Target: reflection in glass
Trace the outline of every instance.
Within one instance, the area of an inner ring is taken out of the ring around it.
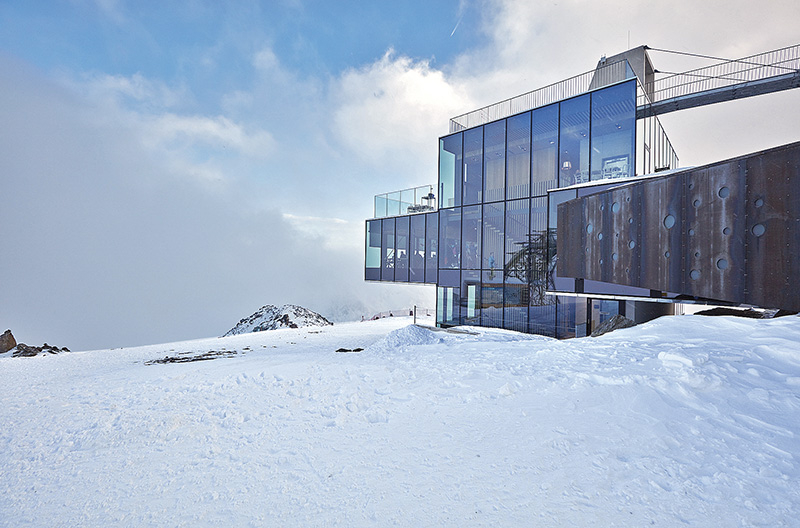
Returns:
[[[394,281],[394,270],[395,264],[394,260],[395,244],[395,219],[382,219],[382,238],[381,261],[381,281]]]
[[[425,271],[425,283],[436,283],[438,273],[438,223],[439,213],[429,213],[424,215],[426,219],[426,248]]]
[[[469,205],[481,203],[482,199],[483,175],[482,171],[483,167],[483,127],[478,127],[464,131],[464,160],[463,183],[463,205]]]
[[[503,327],[507,329],[523,332],[527,331],[528,323],[528,288],[526,282],[517,277],[511,276],[506,276],[504,287],[504,312]]]
[[[459,133],[440,139],[439,164],[439,205],[442,209],[460,205],[461,189],[462,140],[462,135]]]
[[[548,190],[558,186],[558,141],[559,119],[559,104],[553,104],[533,111],[532,162],[532,181],[531,196],[544,196]]]
[[[467,270],[462,272],[461,278],[462,306],[462,324],[480,326],[480,318],[481,308],[480,304],[481,278],[481,272]]]
[[[636,81],[625,82],[592,93],[591,159],[591,179],[594,180],[632,176],[635,167],[634,160],[635,138],[634,131],[636,116]]]
[[[365,280],[380,280],[381,266],[381,220],[366,221],[366,244],[365,267]]]
[[[463,207],[462,234],[462,269],[480,269],[481,247],[482,228],[481,215],[481,205]]]
[[[488,271],[482,271],[481,296],[481,325],[488,327],[502,327],[503,319],[503,276],[502,272]]]
[[[409,278],[409,271],[408,267],[409,263],[408,249],[409,245],[409,216],[403,216],[396,219],[395,236],[396,245],[395,256],[395,281],[402,282],[408,282]]]
[[[484,189],[483,202],[490,202],[503,200],[505,196],[505,154],[506,150],[505,143],[505,120],[502,120],[485,125],[484,138]]]
[[[530,153],[531,141],[531,111],[507,118],[507,179],[506,198],[511,199],[528,197],[530,192],[530,165],[531,157]]]
[[[440,250],[439,261],[439,269],[456,269],[460,267],[461,226],[461,208],[455,208],[453,209],[444,209],[439,211],[439,246]]]
[[[559,184],[562,187],[589,181],[589,122],[590,114],[589,109],[590,95],[587,94],[561,102],[560,133]]]
[[[504,257],[504,238],[503,234],[504,228],[504,217],[505,203],[501,203],[487,204],[483,206],[483,217],[482,268],[494,273],[502,268]]]
[[[409,281],[421,283],[425,281],[425,220],[427,215],[415,215],[410,217],[409,274]]]

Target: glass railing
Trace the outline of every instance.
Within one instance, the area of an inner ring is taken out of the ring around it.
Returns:
[[[417,187],[376,195],[374,199],[374,218],[380,218],[437,211],[437,200],[433,191],[434,185],[425,185]]]

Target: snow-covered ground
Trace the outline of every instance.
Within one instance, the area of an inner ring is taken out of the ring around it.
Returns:
[[[482,328],[460,335],[411,326],[409,317],[325,327],[292,329],[137,348],[0,359],[0,526],[797,526],[800,522],[800,317],[754,320],[726,317],[674,316],[604,336],[563,341]],[[167,357],[182,358],[211,351],[234,355],[210,361],[152,364]],[[365,348],[363,352],[337,353],[338,348]]]

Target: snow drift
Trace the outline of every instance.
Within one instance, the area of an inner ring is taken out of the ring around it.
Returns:
[[[0,526],[213,526],[791,526],[800,516],[800,317],[765,320],[671,316],[599,337],[559,341],[476,327],[460,334],[409,326],[409,318],[273,331],[123,350],[79,352],[30,358],[0,359]],[[210,361],[175,364],[147,363],[162,356],[225,350],[232,355]],[[337,355],[339,347],[364,351]]]

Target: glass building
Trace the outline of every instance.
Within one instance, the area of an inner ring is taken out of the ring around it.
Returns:
[[[641,303],[624,299],[650,296],[649,290],[558,276],[557,204],[648,173],[677,167],[677,158],[656,117],[637,116],[637,101],[646,100],[648,58],[644,49],[639,49],[644,67],[634,68],[628,58],[600,66],[594,71],[526,95],[530,96],[520,112],[509,106],[509,101],[452,119],[449,134],[439,138],[438,184],[377,196],[375,202],[375,218],[366,221],[365,280],[436,284],[437,326],[468,325],[496,327],[563,338],[581,336],[615,314],[629,315]]]

